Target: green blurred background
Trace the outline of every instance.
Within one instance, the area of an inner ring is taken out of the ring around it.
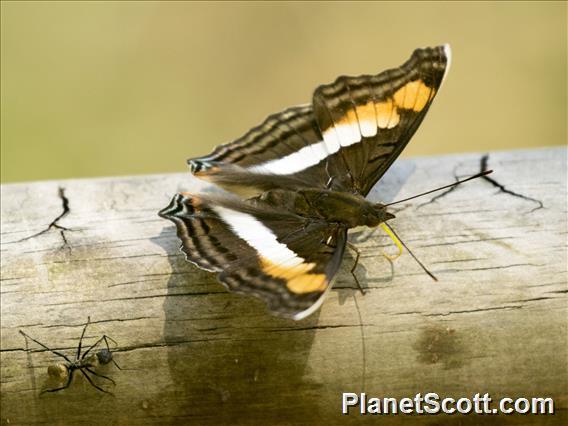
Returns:
[[[405,151],[405,156],[566,144],[566,2],[522,2],[284,3],[80,2],[1,2],[1,177],[3,182],[80,177],[185,171],[185,158],[208,153],[214,146],[236,138],[270,114],[292,105],[309,102],[314,88],[343,74],[377,73],[386,68],[401,65],[416,47],[449,42],[453,48],[453,64],[447,82],[413,141]]]

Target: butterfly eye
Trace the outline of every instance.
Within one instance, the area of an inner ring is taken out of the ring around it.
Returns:
[[[380,221],[378,217],[375,212],[371,209],[364,209],[361,213],[362,223],[369,227],[373,227],[377,226],[381,222]]]

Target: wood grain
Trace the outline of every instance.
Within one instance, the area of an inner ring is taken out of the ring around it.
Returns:
[[[566,423],[568,403],[567,354],[566,148],[491,153],[486,160],[495,182],[480,179],[462,186],[429,203],[429,196],[396,206],[395,230],[440,280],[434,283],[406,253],[391,264],[380,253],[396,250],[381,231],[356,230],[350,237],[364,253],[356,273],[368,292],[360,294],[348,272],[353,260],[347,255],[333,291],[318,313],[300,322],[270,317],[260,301],[228,293],[211,275],[185,262],[172,225],[156,215],[175,192],[188,189],[188,174],[42,182],[2,185],[1,346],[1,418],[3,424],[95,424],[334,424],[361,420],[360,415],[341,416],[341,392],[366,392],[369,396],[412,397],[419,391],[457,397],[489,392],[492,397],[554,397],[555,416],[413,416],[419,424],[540,423]],[[99,382],[114,393],[114,397],[96,391],[79,375],[67,391],[39,395],[48,384],[46,366],[59,360],[18,333],[20,329],[51,347],[72,355],[87,316],[93,319],[85,342],[90,343],[105,333],[119,342],[114,354],[122,370],[106,365],[100,371],[116,380],[116,387]],[[463,176],[480,171],[482,154],[461,155],[400,160],[371,195],[388,202],[452,182],[455,175]],[[375,419],[387,424],[405,421],[404,416]]]

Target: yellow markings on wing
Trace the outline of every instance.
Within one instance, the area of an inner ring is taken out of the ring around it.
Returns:
[[[400,122],[400,114],[401,110],[410,110],[416,112],[422,111],[435,94],[435,89],[428,86],[420,79],[411,81],[407,83],[396,91],[392,96],[385,99],[380,102],[375,102],[371,100],[364,104],[355,105],[354,108],[349,108],[343,117],[334,123],[335,129],[339,131],[339,137],[344,147],[361,141],[360,135],[367,137],[374,137],[377,133],[377,129],[391,129],[397,126]],[[324,132],[324,136],[329,133]]]
[[[393,96],[394,101],[397,107],[404,109],[410,109],[419,112],[423,109],[431,98],[431,94],[434,90],[426,85],[422,80],[414,80],[397,90]]]
[[[399,123],[400,119],[400,115],[399,115],[396,107],[391,99],[375,104],[377,119],[378,127],[383,129],[386,128],[390,129],[395,127]]]
[[[345,116],[335,123],[336,128],[340,128],[343,126],[351,127],[352,131],[352,136],[347,132],[349,139],[353,138],[353,140],[360,141],[359,133],[360,134],[365,137],[371,137],[376,135],[377,131],[377,126],[375,108],[373,101],[369,101],[368,103],[356,106],[354,109],[349,109],[345,115]]]
[[[205,180],[209,180],[208,179],[211,175],[215,175],[216,174],[220,171],[220,167],[216,166],[213,167],[205,168],[198,171],[193,171],[192,174]]]
[[[202,204],[202,200],[197,196],[189,192],[180,192],[179,194],[181,195],[188,200],[189,200],[188,204],[195,208],[199,208]]]
[[[388,255],[387,253],[383,252],[383,256],[392,261],[396,260],[401,255],[403,251],[403,247],[401,242],[400,241],[389,228],[385,223],[381,223],[380,225],[382,228],[392,240],[394,242],[398,249],[398,253],[395,255]]]
[[[303,263],[293,266],[286,266],[277,264],[266,258],[261,257],[260,262],[263,272],[275,278],[279,278],[286,281],[286,285],[290,291],[297,294],[301,294],[313,292],[323,292],[327,287],[327,279],[325,274],[317,273],[309,273],[316,265],[315,263]]]
[[[377,126],[375,108],[373,101],[370,101],[365,104],[356,106],[356,114],[355,119],[358,119],[361,132],[362,136],[367,137],[371,137],[376,135],[377,131]]]
[[[363,105],[358,105],[356,108],[357,113],[357,117],[361,120],[373,122],[375,121],[375,109],[373,101],[369,101],[369,102]]]
[[[304,274],[306,275],[299,276],[292,279],[287,282],[287,286],[289,290],[295,293],[300,294],[308,293],[313,292],[323,292],[327,287],[327,280],[325,274]]]
[[[408,83],[396,91],[392,97],[382,102],[375,103],[375,107],[378,127],[382,129],[391,129],[397,126],[400,121],[400,115],[399,110],[412,110],[416,112],[422,111],[434,94],[434,89],[430,88],[421,80],[416,80]]]
[[[376,136],[377,128],[382,129],[391,129],[397,126],[400,121],[400,110],[411,110],[415,112],[419,112],[423,110],[434,95],[435,89],[429,87],[422,80],[418,79],[410,82],[400,88],[390,97],[383,101],[379,102],[370,101],[365,104],[358,105],[353,109],[349,109],[343,118],[336,123],[337,126],[352,126],[354,131],[358,134],[357,124],[363,137],[368,137]]]

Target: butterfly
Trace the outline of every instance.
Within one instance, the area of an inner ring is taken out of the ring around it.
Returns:
[[[311,104],[296,106],[269,116],[264,122],[233,142],[218,146],[210,155],[188,160],[191,173],[196,177],[229,191],[229,195],[179,192],[159,214],[175,224],[187,260],[205,270],[217,273],[217,279],[233,292],[253,295],[264,300],[272,314],[299,320],[316,311],[331,288],[346,248],[348,230],[358,226],[375,227],[395,217],[384,204],[368,202],[365,197],[403,150],[421,123],[449,70],[451,55],[449,44],[437,47],[417,49],[401,67],[384,71],[377,75],[341,76],[332,83],[319,86],[314,92]]]

